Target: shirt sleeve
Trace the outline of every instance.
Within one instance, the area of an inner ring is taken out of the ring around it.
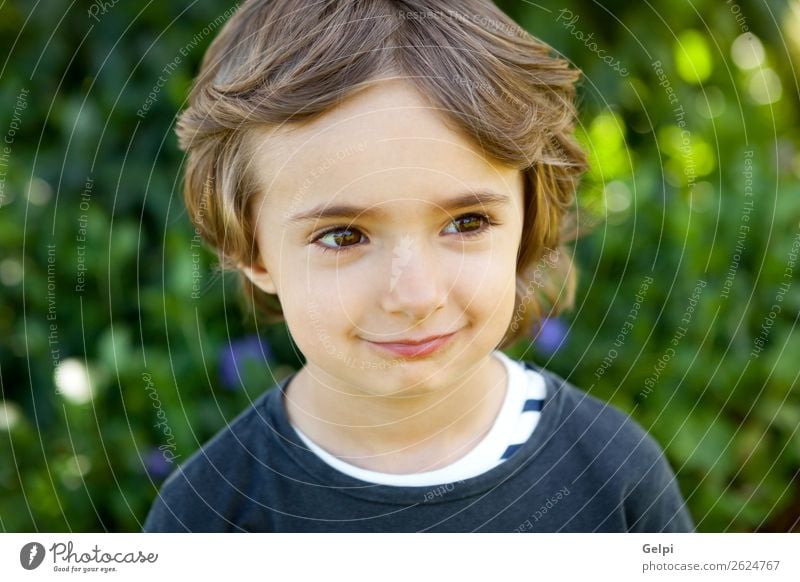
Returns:
[[[179,516],[172,510],[160,495],[154,502],[148,514],[143,527],[143,532],[147,533],[184,532],[189,532],[188,526],[180,520]]]
[[[198,457],[187,465],[176,470],[165,482],[152,505],[143,527],[143,532],[217,532],[244,531],[229,518],[236,515],[236,497],[231,494],[232,488],[213,468],[203,457]]]
[[[659,446],[648,434],[643,443],[644,453],[639,460],[641,471],[636,471],[641,477],[630,485],[633,485],[625,498],[625,515],[629,532],[653,532],[676,533],[694,531],[694,523],[679,489],[676,477]]]
[[[164,484],[153,503],[145,521],[143,529],[144,532],[191,532],[204,530],[203,523],[208,523],[207,519],[202,519],[201,514],[205,513],[202,509],[204,505],[197,492],[193,490],[184,473],[179,470]]]

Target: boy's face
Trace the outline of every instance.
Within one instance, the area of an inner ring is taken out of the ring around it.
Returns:
[[[469,372],[485,361],[504,336],[514,311],[516,263],[523,221],[523,177],[520,171],[485,158],[470,140],[446,126],[438,113],[405,82],[381,82],[310,123],[261,133],[253,141],[254,154],[252,160],[261,191],[253,206],[260,263],[243,270],[265,292],[278,294],[289,330],[314,377],[352,391],[378,395],[424,393],[468,379]],[[441,346],[377,345],[381,342],[404,342],[453,333]],[[303,218],[312,214],[340,209],[335,216]],[[495,202],[475,202],[475,195],[495,197]],[[455,207],[450,202],[463,197],[471,198]]]

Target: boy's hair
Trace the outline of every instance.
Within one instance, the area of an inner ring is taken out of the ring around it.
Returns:
[[[216,250],[224,267],[253,264],[258,258],[251,204],[258,192],[250,155],[249,136],[254,129],[308,121],[320,116],[377,79],[393,75],[405,78],[457,129],[469,135],[487,156],[525,172],[525,210],[523,232],[518,256],[515,312],[501,348],[530,333],[531,325],[540,321],[545,308],[551,316],[574,303],[576,273],[564,244],[577,237],[574,202],[577,181],[586,168],[586,157],[573,135],[575,120],[575,84],[581,74],[543,43],[530,35],[488,0],[248,0],[226,24],[208,49],[177,128],[181,149],[187,153],[184,196],[191,219],[203,238]],[[242,273],[243,295],[256,313],[281,321],[282,315],[278,299],[259,290]]]

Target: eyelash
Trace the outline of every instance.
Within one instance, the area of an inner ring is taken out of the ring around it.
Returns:
[[[342,253],[347,252],[363,245],[361,243],[340,247],[331,247],[320,244],[316,244],[320,239],[330,234],[342,231],[351,231],[361,233],[358,229],[348,226],[335,226],[317,235],[311,242],[313,243],[325,253],[332,251],[336,253]],[[464,218],[473,217],[479,218],[485,223],[485,227],[479,229],[458,234],[466,238],[472,238],[483,234],[488,230],[494,227],[502,225],[501,223],[493,219],[488,215],[476,212],[461,215],[455,218],[450,224]]]

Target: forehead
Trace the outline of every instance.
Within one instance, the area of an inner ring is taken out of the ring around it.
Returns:
[[[424,99],[409,84],[393,80],[375,84],[310,123],[260,130],[251,138],[252,160],[265,206],[275,209],[298,211],[320,203],[346,201],[369,205],[409,199],[427,200],[433,203],[471,189],[510,191],[517,187],[518,171],[486,157],[471,139],[449,125],[442,113]]]

